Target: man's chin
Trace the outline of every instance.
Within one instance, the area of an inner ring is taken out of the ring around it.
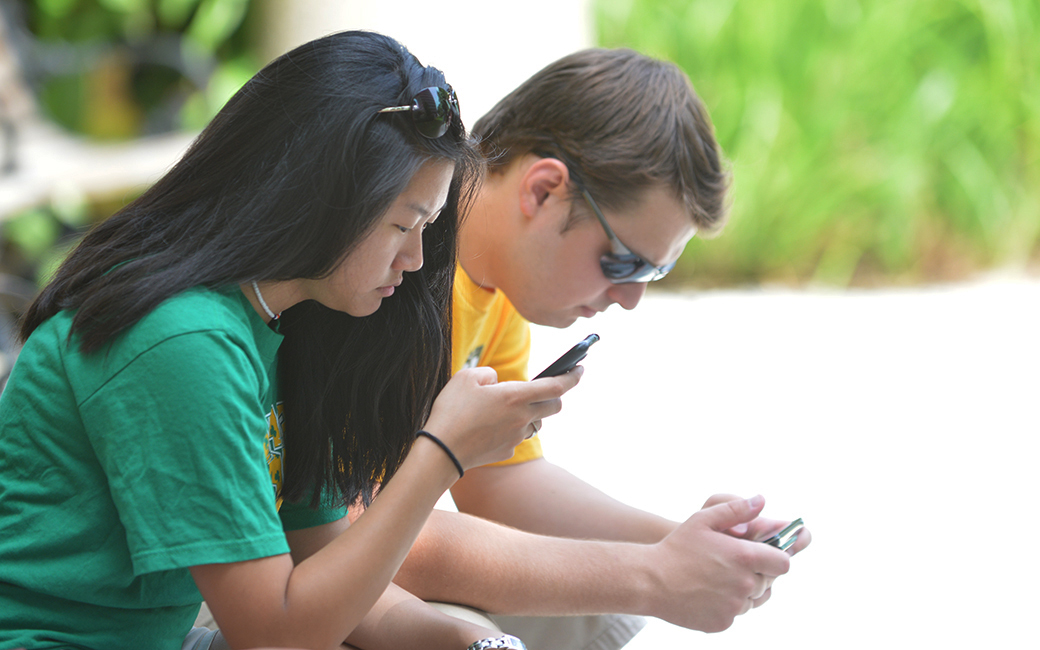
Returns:
[[[527,319],[531,322],[538,325],[562,329],[569,327],[585,314],[577,314],[572,311],[568,312],[561,312],[541,315],[535,319]],[[593,311],[592,315],[598,312]]]
[[[526,313],[521,307],[514,304],[514,306],[523,318],[529,322],[537,325],[562,329],[571,326],[580,318],[590,318],[601,312],[595,309],[585,306],[579,306],[549,311],[539,311],[535,313]]]

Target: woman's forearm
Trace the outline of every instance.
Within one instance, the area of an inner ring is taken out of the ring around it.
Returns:
[[[336,648],[358,625],[383,594],[423,526],[436,501],[459,475],[435,444],[418,441],[404,463],[363,518],[325,546],[294,566],[288,555],[222,565],[192,567],[192,575],[232,648],[265,645],[323,648]]]
[[[441,612],[395,585],[390,586],[348,638],[348,643],[362,650],[399,650],[403,648],[422,648],[426,650],[460,650],[481,639],[499,635],[495,630],[455,618]]]

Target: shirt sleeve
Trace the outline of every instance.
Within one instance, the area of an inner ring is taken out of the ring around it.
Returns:
[[[481,365],[488,365],[496,370],[499,381],[527,381],[529,377],[528,367],[531,347],[530,324],[511,308],[502,329],[501,338],[487,359],[481,361]],[[507,460],[492,464],[491,466],[507,466],[542,458],[543,452],[538,436],[536,435],[519,444],[514,450],[513,456]]]
[[[284,531],[293,531],[322,525],[340,520],[348,515],[348,507],[339,504],[343,499],[331,497],[329,491],[323,490],[317,508],[311,508],[309,499],[304,499],[297,503],[282,500],[278,511]]]
[[[489,353],[485,358],[481,359],[479,365],[492,367],[497,371],[499,381],[528,381],[528,366],[531,342],[529,323],[513,310],[509,309],[510,314],[504,317],[497,339],[489,349]]]
[[[85,428],[110,484],[110,490],[126,535],[135,574],[206,564],[249,560],[288,552],[263,451],[266,426],[261,398],[266,390],[266,374],[243,348],[221,331],[203,331],[174,336],[146,349],[122,368],[80,406]]]

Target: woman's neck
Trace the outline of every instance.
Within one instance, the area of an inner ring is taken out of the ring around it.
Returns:
[[[303,300],[295,283],[291,281],[257,281],[240,285],[240,289],[261,318],[266,322],[274,321],[283,311]]]

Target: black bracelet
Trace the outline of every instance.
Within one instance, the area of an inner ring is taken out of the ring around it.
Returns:
[[[446,453],[453,463],[458,471],[461,479],[464,475],[464,471],[462,466],[458,459],[444,442],[432,434],[424,430],[419,430],[416,435],[416,439],[420,436],[425,436],[437,444]]]

